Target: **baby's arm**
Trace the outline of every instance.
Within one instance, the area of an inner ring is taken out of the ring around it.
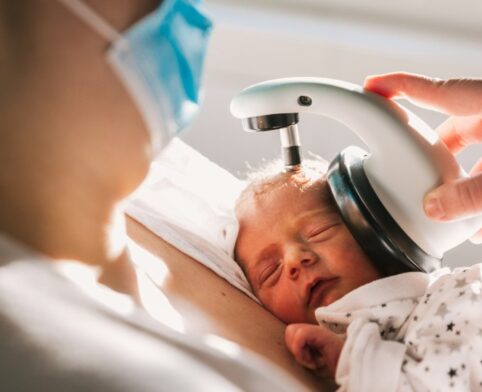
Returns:
[[[285,337],[286,345],[298,362],[304,366],[314,370],[319,369],[326,373],[329,377],[334,378],[338,361],[343,345],[343,341],[341,337],[323,326],[308,324],[291,324],[286,328]]]

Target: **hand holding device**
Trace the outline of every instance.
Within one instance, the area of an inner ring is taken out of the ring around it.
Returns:
[[[401,73],[392,73],[387,75],[370,76],[365,81],[365,88],[388,98],[404,97],[418,105],[445,113],[451,116],[436,129],[445,144],[454,155],[470,145],[482,142],[482,80],[472,79],[459,79],[441,80],[413,74]],[[482,212],[482,157],[471,170],[470,177],[448,182],[433,190],[426,195],[424,202],[425,211],[429,217],[439,220],[449,220],[467,216]],[[471,240],[478,243],[482,242],[482,229]]]

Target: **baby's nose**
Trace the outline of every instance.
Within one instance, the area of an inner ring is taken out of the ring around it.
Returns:
[[[302,269],[310,266],[317,262],[318,256],[313,252],[311,250],[303,249],[299,247],[294,247],[286,253],[285,257],[285,261],[289,277],[293,279],[297,278],[301,270]]]

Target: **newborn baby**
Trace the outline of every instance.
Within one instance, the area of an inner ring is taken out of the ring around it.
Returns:
[[[327,164],[319,160],[304,163],[302,171],[281,173],[282,165],[258,172],[237,200],[236,213],[240,226],[235,248],[235,258],[244,271],[256,296],[276,317],[289,324],[285,336],[286,344],[299,363],[335,379],[342,391],[457,390],[457,391],[482,389],[482,312],[473,310],[482,307],[482,268],[480,264],[453,270],[443,269],[430,274],[419,272],[402,273],[388,277],[381,274],[363,252],[344,224],[331,197],[325,175]]]
[[[328,305],[358,287],[379,278],[379,274],[358,245],[343,222],[331,197],[325,175],[328,164],[320,160],[304,161],[303,171],[280,173],[277,161],[256,175],[237,201],[236,212],[240,227],[235,248],[235,257],[248,279],[256,296],[275,315],[286,323],[316,323],[314,312],[316,308]]]

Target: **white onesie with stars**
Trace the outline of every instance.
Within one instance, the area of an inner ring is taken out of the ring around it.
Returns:
[[[316,310],[317,321],[340,334],[346,334],[346,341],[340,356],[336,374],[336,379],[341,391],[384,391],[482,391],[482,263],[471,267],[455,269],[452,273],[449,269],[443,269],[431,274],[411,272],[374,281],[353,291],[326,307],[321,307]]]

